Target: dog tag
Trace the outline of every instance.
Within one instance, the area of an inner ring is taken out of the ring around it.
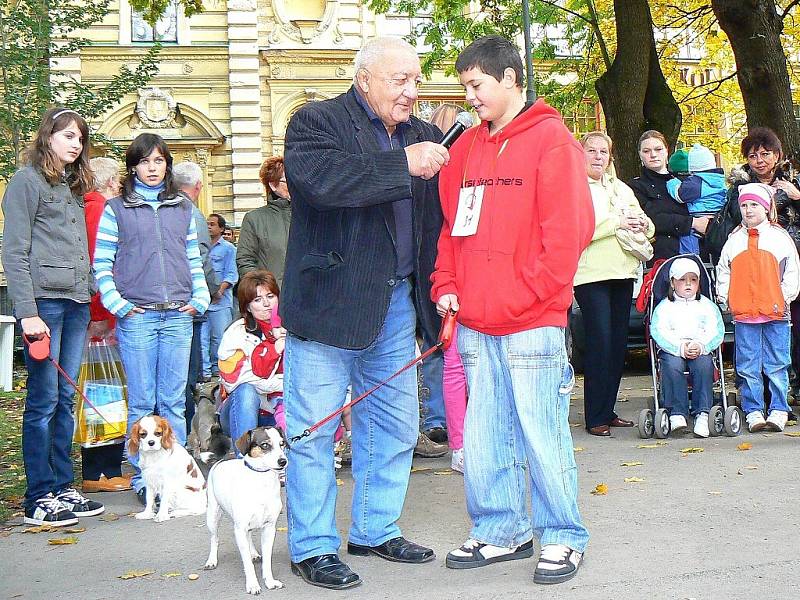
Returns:
[[[451,236],[456,237],[464,237],[473,235],[477,232],[485,186],[481,185],[472,187],[462,188],[459,194],[459,202],[457,210],[456,217],[451,230]]]

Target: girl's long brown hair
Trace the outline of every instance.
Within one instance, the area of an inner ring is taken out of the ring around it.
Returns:
[[[62,107],[53,107],[45,113],[36,135],[26,150],[25,157],[27,162],[41,171],[47,181],[52,185],[56,185],[61,181],[62,173],[62,165],[50,146],[50,139],[53,134],[65,129],[74,122],[82,134],[82,150],[74,162],[63,166],[69,186],[73,194],[81,197],[93,189],[94,177],[89,162],[89,127],[84,118],[76,112]]]

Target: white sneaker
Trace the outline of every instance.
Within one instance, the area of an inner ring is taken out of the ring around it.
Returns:
[[[508,548],[486,544],[470,538],[459,548],[449,552],[446,558],[446,567],[452,569],[466,569],[479,567],[494,563],[531,557],[533,553],[533,544],[530,540],[516,547]]]
[[[761,411],[753,411],[747,414],[746,419],[748,426],[748,430],[752,433],[763,431],[766,426],[766,422],[763,415]]]
[[[674,415],[670,417],[670,428],[671,432],[676,433],[680,433],[687,428],[687,422],[685,417],[680,415]]]
[[[708,422],[708,413],[703,412],[695,416],[693,432],[696,436],[703,438],[707,438],[710,434]]]
[[[770,431],[783,431],[788,419],[788,414],[786,411],[774,410],[769,412],[765,425],[765,430]]]
[[[582,561],[582,554],[565,545],[555,544],[547,544],[542,547],[541,554],[534,573],[534,582],[541,584],[552,584],[561,583],[570,579],[575,576]]]
[[[452,451],[451,462],[451,470],[464,474],[464,452],[463,447]]]

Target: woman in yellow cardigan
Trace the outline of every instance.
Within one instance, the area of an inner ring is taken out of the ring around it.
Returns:
[[[591,242],[580,258],[574,282],[574,294],[582,313],[586,340],[592,340],[592,357],[585,362],[584,408],[586,427],[591,435],[609,436],[611,427],[632,427],[633,422],[621,418],[613,411],[623,371],[627,341],[630,305],[634,283],[637,277],[641,259],[621,246],[618,236],[639,234],[651,238],[655,231],[654,224],[643,212],[632,190],[624,183],[616,178],[610,168],[612,141],[604,132],[593,132],[585,135],[581,141],[585,153],[587,173],[595,214],[595,231]]]

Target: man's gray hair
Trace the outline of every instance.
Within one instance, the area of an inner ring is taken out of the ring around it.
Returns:
[[[192,187],[202,180],[202,168],[197,164],[190,161],[184,161],[173,165],[172,171],[174,183],[178,188]]]
[[[385,53],[390,50],[405,50],[415,55],[417,54],[416,50],[410,43],[399,37],[384,36],[369,39],[356,54],[354,61],[354,67],[355,67],[353,79],[355,83],[359,70],[364,69],[369,70],[370,67],[380,61]]]
[[[90,166],[94,175],[94,189],[99,190],[105,188],[111,179],[120,175],[120,165],[116,160],[106,157],[95,157],[90,160]]]

